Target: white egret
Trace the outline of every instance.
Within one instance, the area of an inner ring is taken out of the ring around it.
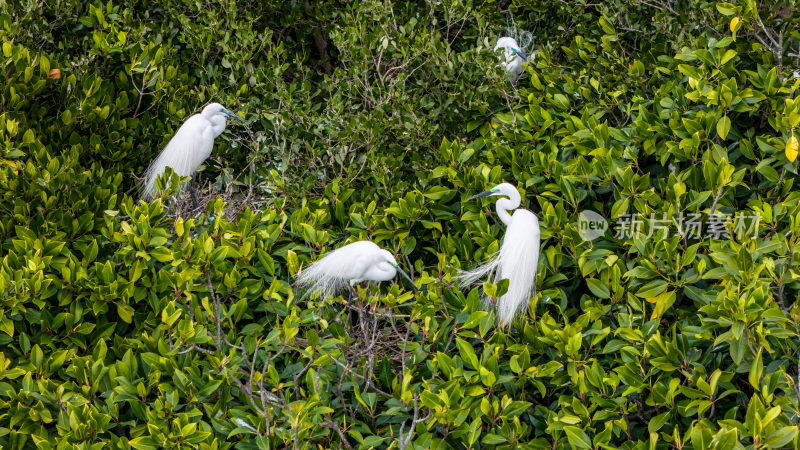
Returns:
[[[316,293],[324,297],[331,296],[341,289],[347,287],[348,281],[351,286],[356,283],[364,281],[387,281],[393,279],[398,271],[414,286],[413,281],[399,266],[395,258],[389,251],[382,249],[372,242],[368,241],[359,241],[344,246],[329,253],[319,260],[300,272],[297,281],[299,285],[310,288],[307,292],[311,294]]]
[[[151,200],[155,195],[155,181],[158,176],[164,173],[166,167],[171,167],[178,176],[193,176],[198,168],[210,155],[213,148],[214,139],[226,129],[226,116],[244,122],[241,118],[225,108],[220,103],[211,103],[205,107],[201,113],[193,115],[184,122],[163,150],[147,169],[141,188],[141,197],[146,200]],[[196,206],[196,199],[192,188],[192,197]]]
[[[502,37],[498,39],[495,49],[493,50],[503,49],[504,59],[502,65],[508,73],[512,75],[512,81],[515,82],[522,72],[522,63],[528,60],[527,56],[525,54],[519,47],[516,40],[510,37]]]
[[[489,190],[471,197],[471,199],[489,196],[506,196],[495,203],[498,216],[507,227],[500,250],[484,264],[474,270],[460,274],[458,278],[463,288],[474,283],[485,275],[490,275],[494,284],[505,278],[509,280],[508,291],[497,300],[496,309],[499,325],[507,327],[517,315],[523,314],[527,309],[530,297],[535,293],[536,276],[540,251],[540,230],[538,218],[533,212],[520,208],[521,196],[515,187],[508,183],[502,183]],[[514,210],[513,215],[509,214],[508,210]]]

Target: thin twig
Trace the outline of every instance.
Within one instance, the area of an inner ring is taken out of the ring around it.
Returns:
[[[405,422],[402,423],[400,429],[400,437],[399,446],[401,450],[405,450],[410,442],[417,425],[426,421],[432,417],[432,412],[430,411],[424,418],[418,418],[419,410],[419,394],[415,392],[413,398],[414,399],[413,416],[407,435],[403,437]]]
[[[719,189],[713,202],[710,211],[710,216],[713,216],[719,200],[720,200],[725,184],[722,184]]]

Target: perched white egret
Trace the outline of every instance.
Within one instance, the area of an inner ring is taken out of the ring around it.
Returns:
[[[515,187],[508,183],[502,183],[489,190],[471,197],[472,199],[489,196],[506,196],[495,203],[498,216],[507,227],[500,250],[487,262],[474,270],[460,274],[459,279],[463,288],[474,283],[485,275],[491,275],[493,284],[505,278],[509,280],[508,291],[497,300],[496,309],[499,325],[507,327],[517,315],[523,314],[527,309],[530,297],[535,293],[535,287],[540,248],[540,230],[538,218],[534,213],[525,209],[517,209],[521,202],[521,196]],[[509,214],[508,210],[514,210],[513,215]]]
[[[512,81],[515,82],[522,72],[522,63],[528,59],[524,52],[519,47],[516,40],[510,37],[502,37],[498,39],[495,49],[493,50],[503,49],[504,57],[502,65],[508,73],[512,75]]]
[[[387,281],[393,279],[398,271],[414,286],[413,281],[399,266],[395,258],[389,251],[382,249],[372,242],[368,241],[357,241],[330,252],[321,259],[300,272],[297,281],[299,285],[310,288],[307,292],[311,294],[317,293],[323,297],[332,296],[339,290],[346,287],[348,282],[352,285],[362,281]]]
[[[171,167],[178,176],[193,176],[198,167],[209,157],[213,148],[214,139],[226,129],[226,117],[230,117],[243,122],[245,121],[218,103],[211,103],[205,107],[201,113],[193,115],[184,122],[163,150],[147,169],[141,188],[141,197],[146,200],[151,200],[155,195],[155,181],[158,176],[164,173],[166,167]]]

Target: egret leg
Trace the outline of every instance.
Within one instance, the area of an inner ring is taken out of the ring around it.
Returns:
[[[199,204],[196,193],[195,184],[196,174],[193,174],[191,180],[189,184],[189,188],[192,200],[193,205],[193,209],[197,209],[199,206]]]
[[[360,309],[357,316],[358,320],[358,325],[360,328],[363,336],[366,336],[367,329],[365,320],[367,319],[366,315],[368,304],[368,300],[370,297],[370,289],[372,282],[367,279],[365,285],[367,292],[367,300],[366,302],[359,299],[359,307]]]
[[[347,285],[349,293],[349,296],[347,304],[348,306],[347,318],[347,322],[351,329],[358,323],[358,313],[354,314],[354,310],[352,306],[355,298],[357,298],[357,294],[352,286],[356,283],[351,279]]]
[[[346,285],[348,286],[349,294],[349,300],[352,301],[357,295],[354,289],[353,288],[354,281],[352,280]]]

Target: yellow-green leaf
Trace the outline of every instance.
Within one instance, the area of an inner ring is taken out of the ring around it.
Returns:
[[[716,130],[720,138],[724,140],[726,139],[731,126],[731,122],[727,115],[719,119],[716,126]]]
[[[299,271],[299,266],[298,259],[296,253],[291,250],[288,250],[287,255],[287,262],[290,275],[291,274],[295,274]]]
[[[23,138],[23,144],[30,144],[35,142],[35,138],[34,133],[32,129],[29,129],[24,133]]]
[[[748,378],[749,383],[757,390],[760,390],[760,384],[761,376],[763,369],[762,353],[760,349],[751,366]]]
[[[785,149],[785,153],[787,158],[790,162],[794,162],[797,159],[799,146],[798,140],[793,134],[787,141]]]
[[[739,17],[735,17],[731,19],[730,24],[730,30],[731,32],[735,32],[737,28],[740,21],[740,19]]]

